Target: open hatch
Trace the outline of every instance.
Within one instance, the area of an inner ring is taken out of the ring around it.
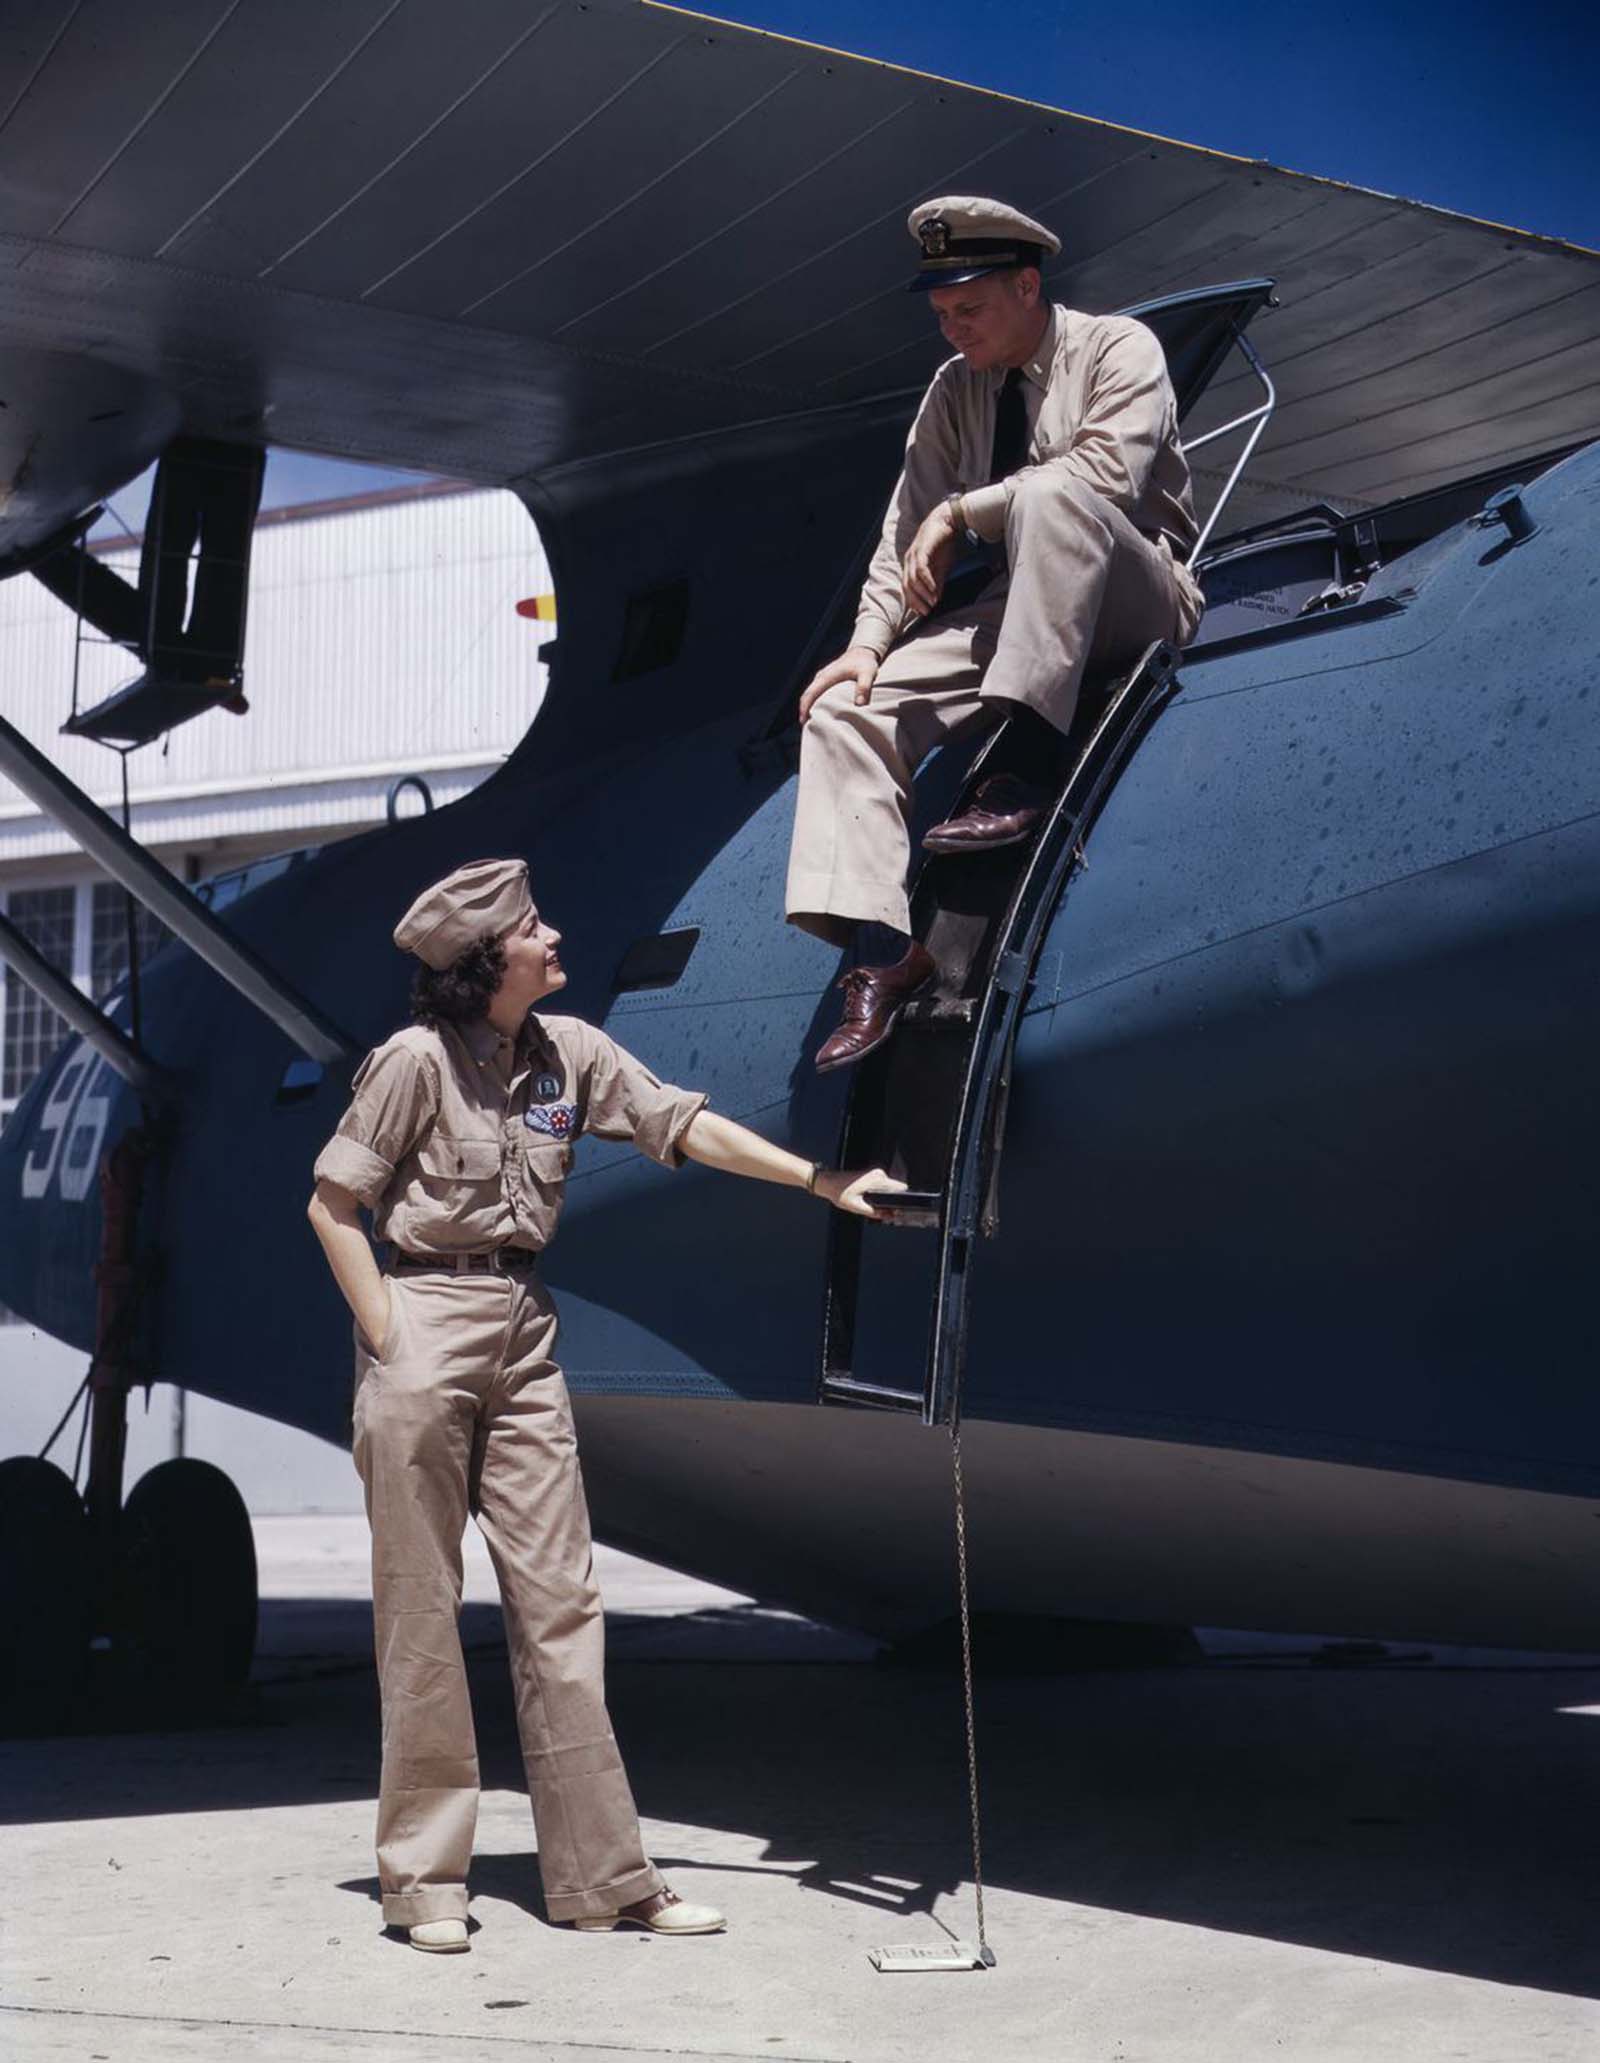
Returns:
[[[1099,812],[1143,734],[1174,690],[1178,654],[1157,643],[1120,677],[1085,679],[1070,735],[1063,740],[1050,779],[1055,799],[1036,838],[1024,846],[970,855],[925,857],[912,888],[912,926],[939,963],[933,987],[906,1007],[889,1042],[854,1070],[839,1154],[841,1165],[881,1165],[909,1184],[917,1200],[894,1213],[898,1226],[831,1213],[825,1284],[820,1399],[918,1413],[928,1425],[958,1419],[974,1242],[996,1230],[997,1176],[1013,1050],[1045,933]],[[1272,295],[1272,281],[1257,279],[1184,294],[1128,309],[1157,333],[1166,352],[1182,422],[1230,354],[1239,350],[1263,387],[1262,403],[1195,442],[1243,433],[1243,449],[1205,525],[1209,535],[1271,414],[1272,384],[1243,333]],[[916,1390],[865,1380],[855,1370],[858,1319],[870,1282],[869,1256],[878,1240],[929,1235],[936,1241],[935,1281],[923,1382]],[[1004,727],[990,739],[966,777],[960,810],[982,776],[1005,768],[1012,748]]]

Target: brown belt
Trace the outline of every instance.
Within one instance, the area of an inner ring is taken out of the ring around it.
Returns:
[[[389,1271],[393,1273],[435,1272],[465,1274],[521,1275],[533,1270],[540,1256],[533,1250],[508,1246],[487,1252],[465,1252],[449,1256],[431,1257],[395,1251],[390,1258]]]

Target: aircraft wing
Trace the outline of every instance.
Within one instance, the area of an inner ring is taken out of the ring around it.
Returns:
[[[635,0],[234,0],[167,0],[157,9],[110,0],[7,0],[0,13],[0,505],[0,554],[26,548],[139,467],[176,430],[308,449],[507,484],[639,449],[916,392],[940,354],[924,304],[901,290],[914,258],[902,221],[911,203],[940,191],[995,191],[1051,222],[1065,244],[1048,289],[1071,304],[1105,310],[1229,278],[1275,277],[1283,306],[1257,334],[1282,398],[1234,507],[1250,522],[1320,499],[1353,509],[1600,431],[1590,367],[1600,325],[1600,256],[1568,245]],[[1218,382],[1191,431],[1249,405],[1242,375]]]

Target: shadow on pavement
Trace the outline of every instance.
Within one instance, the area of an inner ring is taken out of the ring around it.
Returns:
[[[1600,1997],[1600,1896],[1591,1853],[1600,1804],[1600,1716],[1565,1708],[1600,1707],[1600,1669],[1590,1666],[1328,1669],[1269,1659],[986,1681],[978,1651],[986,1878],[995,1888],[1522,1986]],[[734,1831],[762,1843],[761,1860],[731,1869],[724,1902],[737,1908],[737,1874],[782,1871],[829,1898],[877,1907],[892,1921],[924,1913],[971,1875],[959,1683],[946,1674],[877,1666],[864,1642],[748,1605],[666,1619],[623,1616],[610,1621],[612,1711],[642,1813],[677,1829],[665,1866],[718,1867],[694,1853],[694,1827]],[[376,1686],[363,1649],[363,1607],[266,1604],[263,1680],[226,1728],[0,1743],[0,1816],[11,1823],[185,1813],[374,1796],[378,1747]],[[522,1788],[507,1669],[494,1608],[474,1605],[463,1615],[485,1788]],[[540,1913],[530,1825],[529,1852],[480,1857],[472,1889]],[[363,1877],[344,1886],[364,1898],[376,1887]]]

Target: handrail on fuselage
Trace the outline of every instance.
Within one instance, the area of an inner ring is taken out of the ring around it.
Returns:
[[[1193,452],[1235,431],[1253,425],[1234,466],[1197,539],[1185,562],[1192,568],[1197,564],[1201,554],[1271,418],[1276,406],[1276,389],[1260,357],[1242,331],[1237,331],[1233,341],[1264,390],[1264,400],[1256,407],[1185,443],[1181,447],[1186,458]]]

